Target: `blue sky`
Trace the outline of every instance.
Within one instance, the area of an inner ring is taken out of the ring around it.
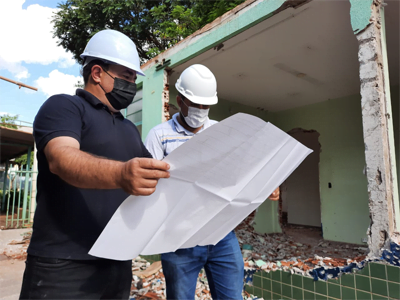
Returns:
[[[80,67],[75,61],[72,54],[57,46],[57,41],[52,38],[52,26],[50,19],[60,0],[0,0],[0,38],[1,42],[0,53],[0,76],[24,83],[38,88],[38,92],[25,88],[18,89],[18,86],[0,79],[0,115],[7,113],[11,115],[19,115],[19,120],[32,122],[39,108],[50,95],[61,93],[73,94],[75,90],[74,84],[80,79]]]

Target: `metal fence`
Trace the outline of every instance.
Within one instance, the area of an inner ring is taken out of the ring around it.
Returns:
[[[33,215],[36,205],[36,184],[37,172],[32,171],[29,169],[24,169],[23,167],[18,171],[12,170],[9,172],[2,172],[2,175],[0,179],[0,185],[2,193],[0,201],[1,201],[0,227],[5,229],[10,228],[16,228],[31,227],[33,220]]]

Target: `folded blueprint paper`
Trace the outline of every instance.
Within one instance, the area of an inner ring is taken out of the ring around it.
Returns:
[[[117,260],[128,260],[140,255],[150,255],[174,251],[199,245],[215,245],[263,202],[300,164],[312,151],[284,132],[273,125],[248,114],[238,113],[208,128],[185,143],[168,155],[164,161],[170,164],[170,179],[160,179],[155,192],[149,196],[130,196],[121,204],[89,252],[93,256]]]

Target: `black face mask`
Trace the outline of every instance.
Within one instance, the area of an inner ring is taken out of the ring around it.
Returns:
[[[106,96],[111,105],[114,109],[119,110],[127,108],[132,102],[135,96],[136,92],[136,84],[116,77],[112,77],[109,73],[105,71],[108,75],[114,79],[114,86],[112,91],[108,93],[105,93]],[[104,89],[100,86],[104,92]]]

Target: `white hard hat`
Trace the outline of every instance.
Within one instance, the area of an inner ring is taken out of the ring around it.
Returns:
[[[103,60],[107,63],[111,63],[124,66],[137,72],[137,74],[144,75],[140,68],[140,61],[136,47],[132,40],[124,34],[116,30],[106,29],[97,33],[90,39],[85,48],[84,52],[80,55],[85,61],[85,65],[93,59],[99,59]]]
[[[212,105],[218,103],[217,90],[217,84],[216,79],[212,72],[208,68],[203,65],[198,64],[194,64],[183,71],[176,83],[175,86],[179,93],[192,102],[197,104],[206,105]]]

